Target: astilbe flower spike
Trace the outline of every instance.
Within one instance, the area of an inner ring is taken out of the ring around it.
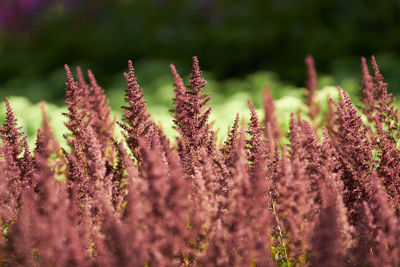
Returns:
[[[206,146],[212,138],[212,132],[208,123],[208,118],[212,108],[205,108],[205,104],[210,100],[210,94],[203,94],[203,91],[207,84],[205,80],[202,77],[197,57],[193,57],[193,64],[190,81],[185,91],[184,91],[179,77],[174,72],[174,77],[176,86],[175,93],[175,100],[174,102],[175,108],[173,112],[175,127],[181,135],[177,139],[179,155],[180,156],[187,175],[193,175],[194,171],[193,166],[197,165],[200,155],[199,155],[201,148]]]
[[[86,168],[87,161],[86,160],[85,149],[87,146],[88,136],[87,131],[89,127],[90,115],[87,108],[88,104],[86,99],[83,96],[83,90],[74,79],[69,67],[65,65],[67,77],[65,101],[68,108],[68,112],[63,114],[69,119],[65,124],[72,134],[64,136],[72,150],[70,153],[63,149],[63,151],[66,157],[68,165],[67,177],[70,183],[73,183],[80,188],[79,191],[80,199],[86,198],[85,193],[88,187],[86,176],[87,175]]]
[[[314,64],[314,60],[312,56],[308,55],[305,60],[306,65],[307,67],[306,96],[305,103],[308,107],[308,114],[310,117],[312,121],[314,126],[316,126],[315,123],[316,123],[316,119],[320,112],[320,106],[318,102],[316,101],[317,85],[317,75]]]
[[[267,159],[271,158],[270,144],[266,143],[269,141],[263,138],[263,131],[260,125],[257,113],[256,112],[254,106],[250,100],[250,99],[247,100],[251,112],[251,116],[248,129],[248,133],[251,137],[249,141],[247,139],[248,159],[250,163],[249,169],[251,176],[255,176],[256,168],[258,171],[266,169],[267,164]]]
[[[361,59],[362,74],[361,87],[361,92],[362,94],[361,98],[361,102],[365,105],[364,106],[360,108],[366,116],[371,123],[373,120],[373,115],[376,103],[376,101],[374,95],[375,88],[374,84],[373,79],[369,72],[367,63],[365,58],[363,56]]]
[[[271,143],[277,140],[279,141],[281,137],[281,133],[282,131],[278,121],[276,117],[274,100],[271,94],[270,88],[269,87],[265,87],[263,94],[264,117],[263,123],[264,125],[264,133],[265,137],[269,139]]]
[[[74,79],[68,65],[65,65],[65,69],[67,77],[66,87],[65,102],[68,108],[68,113],[63,114],[70,120],[67,122],[65,122],[66,127],[70,130],[72,136],[76,139],[82,139],[84,131],[89,123],[89,115],[86,107],[88,106],[87,101],[84,97],[83,93],[83,89],[79,85]]]
[[[44,102],[39,103],[42,115],[42,123],[41,128],[38,128],[37,135],[36,143],[35,145],[34,154],[36,155],[40,154],[44,158],[49,158],[52,153],[56,153],[60,150],[60,146],[58,142],[55,138],[51,129],[51,128],[48,116],[46,110]]]
[[[388,84],[383,81],[384,78],[380,72],[374,56],[372,56],[371,59],[373,68],[375,73],[374,78],[375,88],[375,97],[377,100],[377,115],[378,120],[384,123],[388,128],[388,130],[394,138],[394,131],[398,129],[399,125],[398,124],[399,116],[398,118],[399,109],[395,108],[393,104],[396,98],[391,96],[393,95],[387,92],[387,86]]]
[[[361,109],[368,119],[369,121],[374,123],[376,120],[385,125],[393,139],[396,134],[398,138],[399,132],[396,133],[399,129],[398,117],[399,111],[394,105],[395,98],[388,91],[388,84],[383,81],[384,79],[380,71],[374,56],[372,56],[371,60],[374,72],[374,80],[369,73],[365,58],[362,58],[362,80],[361,84],[362,96],[361,101],[363,105]]]
[[[63,151],[67,161],[67,173],[68,187],[74,198],[70,198],[74,205],[79,207],[73,216],[78,218],[76,223],[79,234],[81,238],[88,248],[88,253],[101,253],[103,250],[103,241],[104,237],[101,231],[101,226],[104,214],[101,213],[101,206],[98,200],[99,192],[102,192],[102,199],[111,206],[113,194],[112,189],[112,172],[111,168],[107,168],[107,162],[103,148],[100,142],[97,138],[91,123],[94,116],[93,110],[89,108],[89,101],[84,91],[85,87],[80,87],[73,77],[68,67],[66,65],[67,78],[66,89],[66,101],[68,108],[68,113],[65,114],[70,120],[65,124],[71,132],[70,136],[65,136],[71,148],[71,152]]]
[[[183,81],[173,64],[169,65],[174,78],[174,93],[175,97],[174,100],[174,104],[175,110],[171,110],[172,114],[172,116],[177,122],[182,121],[184,120],[183,115],[184,115],[183,111],[184,112],[181,108],[183,108],[183,106],[179,104],[182,99],[186,93],[186,89]],[[176,122],[174,126],[175,128],[177,127]]]
[[[230,168],[234,167],[235,162],[235,158],[237,155],[237,150],[239,149],[238,145],[240,133],[239,130],[239,122],[240,118],[239,113],[236,113],[236,118],[232,127],[228,132],[228,136],[221,151],[221,152],[224,157],[224,161],[226,168]]]
[[[214,161],[214,165],[218,167],[219,172],[218,173],[220,188],[219,195],[220,193],[221,200],[220,204],[224,206],[219,208],[225,209],[230,201],[230,196],[233,185],[232,172],[232,168],[234,164],[237,153],[239,137],[239,114],[237,114],[233,125],[231,129],[228,129],[228,136],[223,145],[217,150],[210,154]],[[213,143],[208,146],[214,148],[216,147]]]
[[[328,110],[324,119],[323,125],[325,126],[328,131],[329,134],[333,139],[336,134],[337,134],[338,130],[337,118],[336,113],[337,115],[337,107],[334,102],[335,101],[331,101],[331,97],[327,99]]]
[[[0,136],[3,142],[2,147],[3,158],[6,162],[5,173],[7,180],[7,190],[10,198],[6,201],[7,205],[11,204],[15,209],[17,204],[18,205],[22,191],[25,189],[34,187],[34,163],[26,140],[27,136],[23,137],[22,127],[18,127],[17,119],[15,117],[9,102],[7,98],[5,98],[6,112],[6,117],[4,123],[0,128]]]
[[[91,125],[95,133],[97,138],[102,146],[102,152],[105,153],[106,158],[112,163],[114,157],[109,138],[106,137],[110,135],[112,136],[114,132],[116,117],[112,118],[110,114],[111,108],[108,106],[109,102],[104,93],[104,91],[98,84],[94,75],[91,70],[88,70],[88,75],[90,83],[90,93],[89,98],[90,110],[92,113],[91,121]]]
[[[339,103],[334,102],[337,108],[337,121],[338,131],[334,136],[336,150],[338,151],[338,159],[341,165],[342,178],[344,185],[344,201],[350,213],[350,223],[355,223],[357,219],[357,214],[362,201],[366,199],[368,188],[366,188],[368,180],[368,176],[372,166],[373,160],[371,139],[369,135],[370,129],[362,121],[350,99],[346,91],[339,88],[339,92],[341,96]]]
[[[34,153],[35,164],[37,165],[36,158],[40,157],[48,161],[48,167],[55,171],[55,175],[62,176],[66,176],[63,172],[63,168],[66,163],[60,146],[52,131],[49,120],[47,114],[44,102],[39,103],[41,109],[42,115],[42,126],[37,131],[37,135]]]
[[[68,118],[68,121],[64,123],[71,133],[64,136],[68,144],[71,148],[71,152],[68,152],[64,149],[62,149],[67,161],[68,168],[67,169],[67,177],[69,183],[73,183],[80,188],[78,191],[80,202],[79,207],[83,204],[85,196],[85,191],[83,188],[87,182],[85,178],[86,176],[86,161],[84,149],[86,142],[86,131],[89,126],[90,116],[87,109],[88,104],[83,94],[83,90],[75,80],[68,66],[65,64],[65,69],[67,77],[66,87],[65,102],[68,108],[68,112],[62,114]]]
[[[306,176],[307,176],[311,184],[310,190],[313,192],[318,192],[318,180],[321,179],[321,174],[320,172],[321,164],[320,160],[321,156],[321,145],[320,145],[316,134],[310,123],[306,120],[300,121],[296,119],[292,112],[290,122],[290,131],[289,135],[290,143],[290,153],[293,158],[298,158],[299,160],[305,167]]]
[[[84,100],[81,107],[87,114],[88,123],[93,129],[97,139],[99,140],[102,146],[102,150],[103,156],[106,156],[111,165],[114,160],[113,150],[108,136],[113,135],[116,117],[113,120],[110,115],[111,109],[108,105],[109,101],[106,97],[102,88],[98,84],[91,70],[88,70],[88,75],[90,84],[87,84],[83,75],[82,69],[77,66],[77,73],[79,92]]]
[[[154,123],[151,119],[146,107],[146,102],[143,96],[142,90],[137,82],[135,75],[132,61],[128,61],[128,73],[124,73],[128,86],[125,92],[125,100],[129,106],[123,106],[124,111],[123,118],[124,124],[118,123],[125,131],[123,134],[126,140],[128,146],[137,160],[141,161],[139,150],[139,138],[145,138],[149,144],[150,138],[156,127]]]
[[[88,98],[90,94],[90,91],[89,86],[86,82],[83,73],[82,68],[78,66],[76,69],[76,73],[77,77],[78,85],[82,90],[84,98]]]

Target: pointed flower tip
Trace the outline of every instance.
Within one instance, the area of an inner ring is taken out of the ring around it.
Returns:
[[[128,60],[128,65],[129,69],[132,69],[133,71],[133,64],[132,60]]]
[[[369,74],[367,62],[365,57],[361,57],[361,63],[362,71],[363,75]]]
[[[6,97],[5,96],[4,100],[6,107],[7,113],[12,113],[12,109],[8,98]]]
[[[78,83],[80,86],[84,86],[84,87],[86,86],[86,82],[83,74],[82,68],[79,66],[76,67],[76,71],[78,82]]]
[[[371,56],[371,61],[375,74],[375,80],[379,81],[383,81],[383,77],[380,71],[374,55]]]
[[[340,95],[341,95],[344,90],[344,89],[339,86],[341,85],[337,85],[336,87],[340,97]]]
[[[362,56],[361,55],[361,59],[362,63],[366,63],[366,58]]]
[[[371,58],[371,62],[375,70],[377,68],[377,64],[376,59],[374,55],[372,55]]]
[[[309,64],[313,64],[314,62],[313,56],[310,54],[308,55],[307,55],[305,59],[305,63]]]
[[[66,64],[65,63],[64,67],[66,74],[68,83],[67,81],[67,84],[71,84],[70,85],[75,82],[74,81],[73,75],[71,71],[69,66]]]
[[[345,88],[338,87],[339,89],[345,97],[349,97],[348,93]]]
[[[76,70],[78,74],[82,74],[82,69],[79,65],[78,67],[77,65]]]
[[[254,106],[250,99],[248,99],[248,103],[252,116],[253,117],[257,119],[258,119],[258,115],[257,114]]]
[[[172,73],[174,77],[179,76],[178,71],[177,72],[176,68],[174,64],[171,64],[169,65]]]
[[[42,119],[44,123],[48,123],[49,118],[48,117],[47,109],[46,104],[44,101],[40,101],[42,102],[39,102],[39,106],[41,111],[42,117]]]
[[[337,88],[339,96],[339,100],[340,99],[344,97],[345,99],[348,98],[349,98],[347,91],[343,88],[338,85]]]
[[[237,123],[240,119],[240,113],[238,112],[237,111],[235,121],[237,121]]]
[[[67,63],[66,65],[65,63],[64,68],[67,73],[68,73],[72,72],[70,70],[70,68]]]
[[[271,94],[271,91],[270,86],[266,85],[265,87],[264,85],[264,89],[263,93],[264,95],[269,94]]]
[[[92,86],[96,86],[96,87],[98,86],[97,81],[94,74],[93,73],[89,68],[87,72],[88,74],[89,80]]]
[[[46,110],[46,103],[44,101],[40,101],[38,104],[40,109],[42,112]]]
[[[191,59],[193,60],[193,64],[192,68],[194,74],[195,72],[198,76],[199,75],[201,74],[200,70],[199,63],[197,56],[195,56]]]
[[[132,60],[128,60],[128,76],[134,76],[134,69]]]

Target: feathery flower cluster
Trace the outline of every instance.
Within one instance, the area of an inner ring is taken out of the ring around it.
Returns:
[[[67,77],[65,102],[68,108],[66,125],[70,132],[65,135],[68,147],[62,148],[54,137],[45,108],[42,103],[43,122],[32,154],[9,102],[6,98],[6,119],[0,130],[0,223],[2,235],[0,242],[0,262],[5,265],[42,266],[288,266],[299,265],[322,266],[398,266],[400,262],[400,184],[400,152],[398,148],[397,111],[373,57],[374,79],[369,74],[366,61],[362,58],[361,109],[371,123],[367,127],[345,90],[339,88],[340,101],[330,100],[329,115],[323,119],[316,98],[317,90],[316,73],[312,57],[306,59],[308,71],[306,98],[310,122],[299,115],[290,117],[289,145],[282,145],[283,133],[274,111],[274,101],[268,88],[264,93],[264,117],[261,123],[252,102],[248,100],[251,118],[247,126],[237,115],[225,141],[220,147],[216,143],[216,135],[208,121],[211,109],[206,107],[211,95],[202,93],[207,85],[200,70],[198,59],[194,56],[191,77],[187,86],[171,64],[175,88],[174,108],[172,115],[179,136],[172,143],[151,118],[133,70],[133,62],[128,63],[126,102],[121,123],[113,119],[103,90],[98,84],[92,72],[88,71],[89,84],[81,71],[78,67],[76,81],[69,67],[65,66]],[[117,123],[123,130],[123,140],[116,140],[113,132]],[[320,139],[318,130],[324,132]]]
[[[314,58],[310,55],[308,55],[305,60],[305,61],[307,68],[307,73],[306,90],[307,88],[305,95],[306,96],[305,103],[308,107],[308,114],[314,125],[315,121],[320,112],[320,104],[316,101],[317,85],[317,75],[314,63]]]

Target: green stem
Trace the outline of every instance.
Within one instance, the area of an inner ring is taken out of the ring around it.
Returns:
[[[285,243],[283,239],[283,236],[282,231],[280,225],[279,219],[276,212],[275,206],[275,202],[273,200],[272,203],[273,213],[274,213],[277,224],[277,228],[279,233],[280,239],[280,244],[283,248],[284,253],[284,257],[286,261],[286,263],[289,263],[289,260],[287,252]],[[282,261],[284,262],[283,259]]]

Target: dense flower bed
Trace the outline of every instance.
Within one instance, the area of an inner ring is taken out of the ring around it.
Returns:
[[[306,60],[308,70],[307,89],[304,101],[308,108],[307,121],[300,112],[290,117],[289,145],[282,144],[284,134],[275,115],[274,102],[268,89],[263,93],[265,116],[261,123],[252,103],[248,100],[251,116],[250,122],[246,126],[238,113],[223,145],[216,145],[216,135],[208,121],[211,109],[206,107],[211,95],[203,93],[206,83],[202,76],[197,58],[193,57],[193,67],[189,83],[185,85],[174,66],[170,65],[175,82],[174,110],[172,114],[179,136],[174,140],[168,140],[161,127],[152,121],[136,79],[131,60],[126,75],[127,84],[123,120],[119,123],[111,116],[107,98],[89,70],[89,84],[78,67],[76,81],[67,65],[66,102],[68,108],[66,125],[70,132],[64,136],[69,148],[62,148],[54,137],[43,105],[43,123],[37,134],[36,145],[32,153],[6,98],[6,119],[0,130],[2,142],[0,148],[0,219],[3,233],[0,252],[1,262],[6,265],[47,266],[270,266],[278,265],[356,266],[398,266],[400,262],[399,193],[400,156],[397,144],[399,138],[398,111],[372,56],[373,78],[369,73],[366,61],[362,59],[361,107],[355,108],[345,89],[338,88],[340,101],[329,100],[329,111],[324,115],[316,98],[317,85],[313,59],[309,56]],[[115,140],[116,123],[123,129],[123,141]],[[364,114],[365,120],[360,116],[358,109]]]

